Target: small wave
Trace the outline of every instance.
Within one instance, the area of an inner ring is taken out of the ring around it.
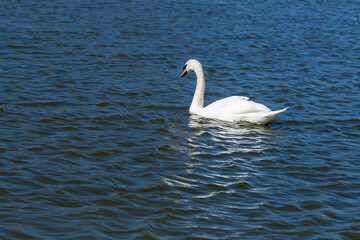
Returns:
[[[70,103],[63,101],[44,101],[42,102],[38,101],[36,102],[29,102],[19,103],[16,105],[25,106],[35,107],[40,106],[58,106],[69,105]]]

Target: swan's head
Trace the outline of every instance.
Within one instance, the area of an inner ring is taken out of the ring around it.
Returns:
[[[202,71],[202,67],[200,63],[200,62],[194,59],[189,59],[191,60],[188,60],[185,64],[183,68],[183,74],[182,72],[181,77],[184,77],[188,72],[193,71],[199,70],[201,69]]]

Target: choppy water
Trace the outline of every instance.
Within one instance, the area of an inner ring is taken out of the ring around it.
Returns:
[[[360,233],[360,19],[360,1],[200,1],[114,1],[5,1],[0,3],[0,239],[160,239],[359,239]],[[187,113],[195,86],[195,75],[191,74],[185,79],[179,79],[183,65],[191,57],[203,62],[207,81],[205,104],[230,95],[244,95],[273,109],[291,108],[266,126],[234,125],[193,118]]]

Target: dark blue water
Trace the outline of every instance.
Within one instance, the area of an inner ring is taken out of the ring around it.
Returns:
[[[0,239],[360,239],[360,1],[200,1],[114,1],[15,1],[5,0],[0,2]],[[195,86],[195,74],[180,80],[183,65],[190,58],[196,58],[203,64],[207,82],[205,104],[232,95],[246,96],[275,110],[290,107],[266,126],[228,124],[191,117],[188,112]]]

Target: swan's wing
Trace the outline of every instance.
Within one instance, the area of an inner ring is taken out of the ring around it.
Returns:
[[[257,103],[250,101],[249,102],[249,98],[241,96],[232,96],[214,102],[207,106],[202,110],[204,114],[209,115],[218,115],[218,116],[222,114],[229,115],[234,115],[247,113],[258,112],[267,112],[271,110],[262,104]]]
[[[233,96],[218,100],[210,104],[203,109],[207,109],[209,111],[215,111],[229,106],[230,105],[237,103],[244,102],[242,101],[247,101],[249,98],[241,96]]]

